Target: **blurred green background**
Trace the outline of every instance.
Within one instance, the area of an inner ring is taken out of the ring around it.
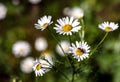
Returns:
[[[0,82],[12,82],[13,79],[16,79],[17,82],[20,82],[22,79],[22,82],[35,82],[36,78],[34,72],[30,73],[25,73],[21,71],[20,66],[20,62],[24,59],[30,56],[31,57],[35,58],[39,57],[39,56],[41,52],[35,50],[34,45],[35,39],[40,36],[42,36],[46,38],[48,42],[48,49],[52,51],[59,59],[64,60],[64,58],[56,55],[58,55],[55,50],[56,43],[54,39],[52,37],[46,30],[44,31],[37,30],[34,28],[34,24],[38,22],[36,21],[41,17],[45,15],[50,15],[54,18],[52,20],[56,23],[57,19],[65,16],[63,13],[63,9],[67,7],[72,7],[76,6],[84,9],[84,20],[86,28],[85,40],[90,44],[91,48],[91,49],[101,40],[105,33],[105,32],[101,30],[98,28],[98,24],[105,21],[113,21],[119,24],[120,24],[120,0],[43,0],[37,4],[33,4],[31,3],[27,0],[0,0],[0,4],[1,3],[5,5],[7,9],[7,13],[5,18],[4,19],[0,19]],[[108,36],[105,40],[104,42],[89,60],[89,63],[83,65],[81,69],[85,70],[80,74],[78,82],[120,82],[120,34],[120,30],[119,28],[113,32],[110,32]],[[12,47],[15,42],[19,41],[20,40],[24,40],[30,43],[31,47],[31,51],[28,56],[24,57],[17,58],[13,55],[12,51]],[[61,75],[57,72],[55,72],[51,70],[51,71],[47,72],[43,77],[38,77],[39,82],[67,82],[62,75]],[[69,68],[63,68],[60,66],[61,70],[67,73],[67,72],[70,73],[66,70]],[[51,29],[55,26],[52,24]],[[15,1],[20,1],[17,3],[13,2]],[[61,36],[63,40],[65,38]]]

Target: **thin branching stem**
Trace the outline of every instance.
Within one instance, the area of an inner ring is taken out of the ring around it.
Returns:
[[[108,34],[108,32],[106,32],[106,33],[99,43],[98,44],[93,50],[90,54],[90,56],[94,53],[99,46],[99,44],[100,46],[103,41],[104,41]]]
[[[59,43],[59,40],[58,39],[49,28],[47,30],[50,32],[52,36],[58,44],[61,49],[63,52],[68,62],[69,62],[69,60],[67,56],[62,47]]]
[[[56,67],[47,60],[45,59],[52,67],[54,70],[58,72],[64,76],[67,81],[68,79],[68,82],[70,82],[69,78],[61,71]]]
[[[71,82],[74,82],[75,70],[73,68],[72,78]]]
[[[59,40],[58,39],[49,28],[47,29],[51,34],[52,36],[58,44],[61,49],[63,52],[65,56],[66,56],[66,55],[62,47],[59,43]]]
[[[69,78],[61,71],[59,70],[54,66],[53,65],[53,69],[57,71],[64,76],[67,81],[68,79],[68,82],[70,82]]]

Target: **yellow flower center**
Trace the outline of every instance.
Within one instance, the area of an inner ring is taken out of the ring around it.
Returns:
[[[38,64],[37,63],[36,70],[40,70],[41,66],[42,65]]]
[[[68,24],[67,24],[63,26],[62,29],[64,32],[69,32],[72,28],[72,26]]]
[[[49,50],[45,50],[43,53],[43,55],[48,56],[46,55],[51,55],[51,52]]]
[[[111,31],[113,29],[110,27],[106,27],[105,30],[107,32]]]
[[[22,47],[19,52],[21,54],[23,54],[24,53],[24,49]]]
[[[48,23],[44,23],[42,26],[42,28],[46,28],[48,25]]]
[[[79,56],[83,55],[84,51],[83,49],[79,48],[76,49],[76,54]]]

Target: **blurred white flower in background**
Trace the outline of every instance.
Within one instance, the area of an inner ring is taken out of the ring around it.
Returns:
[[[37,4],[41,2],[43,0],[30,0],[28,1],[32,4]]]
[[[5,18],[7,13],[7,9],[5,5],[1,3],[0,4],[0,20],[4,19]]]
[[[14,5],[18,5],[20,2],[20,0],[12,0],[12,2]]]
[[[47,41],[44,37],[40,37],[36,39],[35,42],[35,49],[39,51],[43,51],[47,49],[48,45]]]
[[[63,48],[64,51],[66,53],[67,53],[69,49],[70,45],[71,44],[67,41],[64,40],[60,42],[61,43],[57,44],[56,49],[57,53],[61,56],[65,56],[63,52],[62,50]],[[59,44],[62,46],[60,47]],[[62,49],[61,49],[61,47],[62,47]]]
[[[17,57],[24,57],[28,55],[31,50],[31,46],[30,45],[27,41],[19,41],[15,43],[14,42],[12,49],[13,54]]]
[[[21,70],[26,73],[31,73],[32,72],[33,62],[35,61],[33,57],[29,57],[25,58],[25,59],[21,61],[20,66]]]
[[[47,50],[46,50],[42,52],[41,55],[41,56],[45,58],[45,60],[47,60],[52,66],[53,64],[53,53],[51,51]]]
[[[79,7],[75,7],[71,8],[66,7],[66,9],[65,7],[63,11],[64,15],[65,15],[79,19],[79,18],[83,18],[84,14],[84,13],[83,9]]]

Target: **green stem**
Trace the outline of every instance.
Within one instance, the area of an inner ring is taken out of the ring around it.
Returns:
[[[84,28],[85,25],[84,24],[83,17],[81,20],[81,24]]]
[[[72,42],[70,35],[69,34],[69,39],[70,44],[71,46]]]
[[[72,78],[71,82],[74,82],[74,79],[75,73],[73,69]]]
[[[64,55],[66,55],[62,47],[59,43],[59,41],[57,37],[55,37],[55,36],[49,28],[47,29],[51,34],[54,39],[55,39],[62,51],[63,51]]]
[[[49,28],[47,29],[51,34],[52,36],[56,41],[60,47],[64,54],[67,60],[70,64],[72,66],[70,61],[67,56],[62,47],[59,43],[59,40],[58,39]],[[54,66],[53,65],[53,69],[57,70],[59,72],[70,82],[69,78],[62,72],[59,70]]]
[[[64,79],[66,79],[70,82],[69,78],[62,72],[61,71],[56,68],[58,67],[56,67],[49,62],[49,61],[45,59],[52,67],[55,71],[56,70],[66,78]]]
[[[39,82],[38,77],[35,77],[35,82]]]
[[[81,38],[81,31],[78,32],[78,34],[81,42],[82,39]]]
[[[104,41],[108,34],[108,32],[106,32],[106,33],[102,39],[98,44],[93,50],[90,54],[91,55],[95,52],[99,45]]]
[[[74,81],[75,69],[74,63],[76,63],[74,61],[70,61],[72,68],[72,77],[71,82],[75,82]],[[71,60],[71,59],[70,58],[70,60]]]
[[[48,28],[48,30],[56,41],[63,52],[66,58],[70,65],[71,65],[70,61],[67,56],[62,47],[59,43],[59,39],[58,41],[57,36],[56,38],[52,31]]]
[[[80,20],[82,28],[81,29],[79,33],[79,38],[80,36],[81,41],[84,41],[85,32],[84,34],[85,27],[83,19]]]
[[[56,70],[66,78],[67,81],[68,79],[68,82],[70,82],[69,78],[62,72],[59,70],[54,66],[53,65],[53,69]]]

